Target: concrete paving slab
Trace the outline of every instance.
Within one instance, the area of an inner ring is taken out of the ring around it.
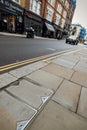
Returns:
[[[37,70],[47,65],[47,63],[42,62],[44,61],[38,61],[40,62],[36,62],[25,66],[11,71],[9,73],[13,75],[18,78],[24,77],[25,76],[36,70]]]
[[[76,63],[79,61],[79,58],[72,53],[73,54],[67,54],[61,55],[58,57],[66,60],[67,60],[71,62]]]
[[[85,61],[79,61],[78,63],[73,69],[76,71],[86,72],[87,74],[87,62]]]
[[[44,87],[45,87],[49,89],[53,89],[52,90],[56,91],[56,90],[59,86],[60,84],[63,80],[63,78],[61,78],[52,74],[42,70],[37,70],[39,71],[36,71],[31,74],[25,77],[27,77],[27,78],[32,80],[38,83]]]
[[[1,74],[0,77],[0,88],[2,88],[13,82],[17,80],[17,78],[7,73],[3,73],[5,74]]]
[[[15,120],[10,113],[8,113],[7,109],[6,111],[4,107],[0,106],[0,130],[16,130],[16,121]]]
[[[52,101],[50,101],[43,110],[38,116],[35,121],[31,124],[31,126],[26,129],[29,130],[87,130],[87,120],[84,120],[84,119],[69,111],[62,107],[58,104]]]
[[[77,113],[87,118],[87,88],[84,88],[83,86],[81,93],[79,104]]]
[[[55,75],[60,76],[66,79],[70,79],[74,71],[70,69],[66,68],[63,67],[55,64],[49,64],[49,65],[43,68],[42,70],[46,71]]]
[[[26,68],[25,66],[11,71],[8,73],[11,74],[16,77],[19,78],[23,77],[27,75],[32,72],[31,70],[27,69]]]
[[[53,60],[53,63],[63,66],[69,68],[73,68],[74,67],[76,63],[73,62],[65,59],[60,58],[56,58],[58,59]]]
[[[79,60],[86,61],[87,61],[87,49],[85,48],[86,49],[81,49],[81,50],[73,54],[75,55],[75,56],[79,58]]]
[[[69,109],[73,111],[74,112],[76,112],[77,105],[80,93],[81,87],[82,86],[78,85],[66,80],[65,79],[61,85],[52,98],[53,100],[59,103]]]
[[[0,118],[2,114],[3,115],[3,119],[2,117],[3,120],[1,120],[2,122],[6,121],[6,125],[11,125],[13,124],[13,126],[16,121],[16,127],[18,123],[19,125],[19,122],[28,120],[30,121],[32,120],[32,116],[33,118],[37,112],[37,111],[28,105],[22,102],[21,102],[7,93],[8,92],[3,91],[1,92],[0,93],[0,107],[3,107],[4,108],[1,114],[1,111],[0,114]],[[10,114],[5,115],[6,112]],[[7,116],[5,117],[6,119],[5,121],[4,116]],[[12,124],[9,124],[10,121]],[[13,130],[12,127],[11,130]],[[5,112],[4,110],[5,108]],[[10,127],[12,126],[8,126]],[[9,130],[8,128],[7,130]],[[19,130],[18,128],[17,130]]]
[[[35,108],[36,109],[40,109],[48,99],[52,96],[53,92],[54,91],[41,87],[36,85],[25,80],[21,80],[19,83],[19,85],[15,85],[11,86],[8,88],[7,89],[9,92],[23,101],[27,104]]]
[[[87,87],[87,73],[81,72],[75,72],[71,79],[71,81],[72,81],[83,86]]]

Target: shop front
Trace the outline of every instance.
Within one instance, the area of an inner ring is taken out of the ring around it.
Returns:
[[[43,35],[41,36],[45,37],[54,38],[55,36],[55,30],[52,24],[45,20],[44,19],[43,26]]]
[[[36,37],[37,36],[42,36],[42,18],[36,14],[30,11],[27,11],[26,9],[25,14],[24,21],[24,25],[25,31],[27,27],[28,28],[32,27],[34,29]]]
[[[59,39],[63,39],[62,38],[63,29],[61,27],[54,24],[55,32],[55,38]]]
[[[23,22],[24,9],[14,2],[13,2],[10,0],[0,0],[0,31],[10,32],[13,33],[11,32],[18,33],[23,33],[24,29],[24,23],[23,25],[24,20]]]

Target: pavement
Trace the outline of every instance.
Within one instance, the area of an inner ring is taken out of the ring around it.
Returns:
[[[0,130],[87,130],[87,48],[83,47],[76,50],[68,52],[36,62],[10,71],[8,73],[4,73],[0,75],[0,126]]]
[[[8,36],[19,37],[22,38],[20,37],[25,38],[26,38],[26,34],[22,34],[12,33],[4,32],[0,32],[0,36]],[[35,34],[34,39],[43,39],[56,40],[53,38],[49,38],[37,36]]]

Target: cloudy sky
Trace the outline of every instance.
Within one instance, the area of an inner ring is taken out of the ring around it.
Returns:
[[[75,11],[74,16],[72,22],[73,23],[79,24],[78,23],[82,25],[82,26],[87,28],[87,0],[77,0],[76,8]]]

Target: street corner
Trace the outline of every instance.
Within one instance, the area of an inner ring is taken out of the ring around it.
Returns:
[[[71,82],[67,80],[64,80],[57,91],[56,92],[52,98],[52,100],[53,100],[65,107],[70,110],[74,112],[76,112],[78,104],[80,94],[81,88],[81,86]]]
[[[32,80],[32,82],[36,82],[38,84],[42,86],[40,87],[42,87],[53,90],[55,92],[63,80],[64,79],[60,77],[52,74],[41,69],[39,70],[38,70],[26,76],[27,80]]]
[[[41,87],[34,83],[28,81],[24,79],[22,80],[20,80],[18,84],[11,85],[10,87],[6,89],[7,92],[12,94],[12,95],[16,97],[20,100],[24,102],[28,105],[32,107],[37,110],[41,110],[39,109],[42,108],[47,101],[49,100],[53,93],[53,92],[52,90]]]
[[[57,130],[76,130],[74,129],[79,130],[87,130],[87,121],[77,115],[76,114],[69,111],[60,105],[55,102],[51,100],[50,100],[44,108],[40,113],[35,120],[27,129],[28,130],[54,130],[52,129]]]

